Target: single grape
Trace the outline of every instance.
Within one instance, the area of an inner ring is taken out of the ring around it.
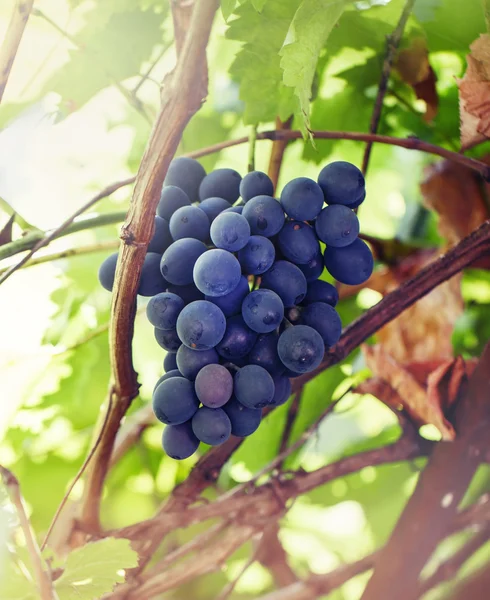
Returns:
[[[268,238],[277,234],[283,226],[285,221],[285,215],[280,203],[275,199],[268,196],[262,195],[255,197],[247,202],[243,210],[242,215],[246,218],[250,225],[251,233],[255,235],[261,235]]]
[[[231,208],[227,208],[222,212],[227,213],[231,212],[233,213],[242,214],[243,208],[243,206],[236,205],[234,206],[229,207]]]
[[[192,419],[192,428],[194,433],[198,439],[207,444],[214,446],[224,443],[231,436],[231,423],[229,418],[224,410],[220,408],[210,408],[203,406],[195,413]]]
[[[273,196],[274,190],[273,182],[271,180],[268,175],[260,171],[251,171],[241,180],[239,191],[240,191],[240,195],[245,203],[257,196],[265,195],[266,196]]]
[[[210,302],[203,300],[189,303],[181,312],[177,320],[177,332],[182,343],[192,349],[199,350],[209,350],[218,344],[223,337],[226,327],[226,320],[221,310],[215,305]]]
[[[194,159],[186,157],[179,157],[172,160],[169,166],[165,179],[164,186],[175,186],[183,190],[187,195],[191,202],[195,202],[199,201],[199,188],[202,181],[206,177],[206,172],[200,163]]]
[[[363,174],[356,166],[351,163],[343,161],[337,161],[331,163],[322,169],[318,178],[318,182],[323,192],[326,204],[336,204],[351,205],[355,203],[362,197],[365,192],[365,183]]]
[[[233,252],[239,251],[246,245],[250,238],[250,226],[247,220],[240,214],[225,212],[216,217],[211,226],[210,233],[213,244],[219,248]]]
[[[275,258],[275,249],[273,243],[266,237],[255,235],[251,235],[248,242],[238,253],[238,259],[244,273],[249,274],[258,275],[263,273],[271,267]]]
[[[367,281],[373,272],[374,262],[372,254],[366,243],[358,237],[351,245],[341,248],[327,247],[324,254],[325,265],[330,274],[338,281],[345,284],[352,285],[358,285]]]
[[[338,204],[335,204],[325,207],[317,218],[315,224],[316,232],[318,236],[327,246],[340,247],[344,247],[350,244],[357,238],[360,228],[357,216],[349,207]]]
[[[226,330],[222,340],[216,347],[218,354],[225,359],[233,362],[238,359],[244,358],[250,351],[256,342],[257,337],[257,333],[252,330],[248,327],[243,319],[242,315],[236,315],[227,319],[226,326]]]
[[[273,378],[275,389],[274,396],[269,406],[279,406],[285,403],[289,398],[292,392],[292,388],[289,377],[284,374],[278,375]]]
[[[208,217],[211,224],[220,213],[229,208],[232,208],[231,204],[226,200],[222,198],[216,197],[212,197],[204,200],[198,205],[200,209],[204,211]]]
[[[178,368],[176,358],[176,354],[172,353],[168,353],[165,357],[163,362],[163,366],[165,373],[167,373]]]
[[[273,379],[269,373],[262,367],[255,365],[247,365],[238,371],[234,378],[234,393],[238,401],[248,408],[262,408],[270,404],[273,399],[275,391]]]
[[[115,277],[116,266],[118,258],[118,252],[116,252],[107,257],[101,264],[99,268],[98,277],[100,283],[102,287],[108,291],[112,291],[113,286]]]
[[[302,324],[307,325],[315,329],[321,336],[326,346],[330,347],[336,344],[340,337],[342,329],[342,324],[339,316],[336,310],[331,306],[323,302],[310,303],[302,312],[301,319]]]
[[[158,420],[166,424],[175,425],[182,423],[191,419],[196,412],[199,406],[199,401],[195,392],[193,383],[182,377],[171,377],[160,383],[154,391],[152,399],[153,410]]]
[[[223,407],[231,422],[231,434],[238,437],[245,437],[251,434],[257,430],[260,424],[262,416],[262,411],[259,409],[247,408],[234,397],[232,397]]]
[[[321,188],[314,180],[304,177],[299,177],[288,182],[282,191],[280,199],[282,207],[289,217],[298,221],[307,221],[315,219],[320,212],[324,202],[324,196]]]
[[[205,296],[205,299],[217,305],[223,312],[226,317],[229,317],[241,313],[242,303],[244,299],[250,291],[249,284],[247,278],[242,275],[238,284],[234,290],[228,294],[219,297]]]
[[[143,264],[137,293],[142,296],[148,297],[153,296],[166,290],[167,284],[160,271],[160,265],[161,255],[156,253],[150,252],[146,254]]]
[[[307,305],[318,302],[323,302],[333,307],[335,307],[338,302],[339,296],[337,289],[331,284],[323,280],[308,282],[307,293],[303,301],[303,305]]]
[[[316,256],[320,249],[318,241],[314,229],[307,224],[299,221],[287,221],[277,236],[277,244],[284,258],[295,264],[307,264]]]
[[[252,330],[258,333],[268,333],[279,327],[284,317],[284,306],[280,297],[274,291],[267,289],[260,289],[252,292],[246,296],[242,304],[242,315],[245,322]]]
[[[159,203],[157,207],[157,215],[169,221],[176,210],[184,206],[190,206],[191,204],[188,196],[185,191],[178,187],[170,185],[163,187]]]
[[[169,224],[171,234],[174,240],[185,238],[194,238],[205,242],[209,239],[210,223],[206,213],[196,206],[185,206],[177,210],[171,217]]]
[[[270,289],[278,294],[283,302],[285,308],[289,308],[298,304],[302,301],[306,294],[307,288],[306,278],[300,269],[291,262],[281,260],[275,262],[272,266],[262,277],[261,288]]]
[[[285,368],[280,359],[278,353],[277,348],[279,336],[276,332],[272,332],[273,333],[259,335],[255,344],[250,352],[248,357],[249,363],[258,365],[266,369],[270,374],[274,376],[282,373]]]
[[[192,284],[181,286],[170,284],[167,287],[167,291],[175,294],[182,298],[186,304],[188,304],[195,301],[204,299],[204,294],[199,290],[197,288],[193,282]]]
[[[167,292],[162,292],[151,298],[146,307],[146,311],[149,322],[156,328],[166,330],[175,329],[178,315],[185,305],[184,301],[177,295]]]
[[[160,346],[170,353],[176,353],[182,343],[175,329],[169,330],[165,330],[154,328],[154,335],[157,342]]]
[[[209,173],[202,181],[199,190],[199,196],[201,201],[213,197],[223,198],[232,204],[238,199],[241,176],[237,171],[227,168],[222,168]]]
[[[182,373],[177,369],[173,369],[162,375],[157,381],[153,389],[153,393],[160,384],[161,383],[166,380],[173,377],[183,377]],[[175,356],[175,354],[167,354],[167,356]]]
[[[154,252],[161,254],[172,244],[173,240],[170,231],[168,221],[156,215],[155,220],[155,230],[152,238],[147,248],[147,252]]]
[[[167,425],[164,429],[162,437],[162,447],[167,455],[176,460],[182,460],[187,458],[194,454],[199,445],[199,441],[192,430],[191,421],[187,421],[178,425]]]
[[[194,350],[182,344],[178,350],[176,356],[177,367],[187,379],[195,380],[200,370],[205,366],[211,364],[217,364],[219,361],[219,356],[217,352],[214,348],[202,351]]]
[[[304,325],[298,325],[287,328],[280,336],[278,346],[278,353],[281,360],[286,368],[297,373],[305,373],[313,371],[322,362],[324,354],[324,344],[322,338],[318,332],[311,327]]]
[[[241,277],[241,268],[239,263],[233,254],[221,249],[212,249],[200,256],[195,263],[193,273],[195,283],[199,290],[209,296],[217,297],[226,295],[233,291],[237,286]]]
[[[313,259],[306,264],[297,265],[305,276],[307,283],[315,281],[320,277],[323,271],[324,267],[324,262],[323,257],[320,248],[318,252]]]
[[[223,406],[231,397],[233,390],[233,378],[229,371],[224,366],[217,364],[209,364],[201,369],[198,374],[195,381],[195,390],[198,397],[202,404],[210,408],[218,408]]]
[[[163,277],[172,284],[177,285],[188,285],[193,283],[193,268],[198,258],[207,251],[207,247],[202,241],[192,238],[183,238],[174,242],[164,253],[161,259],[160,267]]]

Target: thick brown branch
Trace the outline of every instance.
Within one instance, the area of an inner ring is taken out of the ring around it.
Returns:
[[[13,11],[3,43],[0,49],[0,103],[1,103],[8,80],[22,37],[33,6],[34,0],[17,0],[14,7]]]
[[[457,514],[458,507],[477,469],[483,460],[490,443],[488,432],[490,425],[490,405],[488,401],[490,394],[490,344],[488,344],[469,382],[467,392],[457,405],[454,417],[454,422],[458,435],[454,441],[437,445],[418,481],[417,486],[384,549],[361,600],[379,600],[385,597],[385,590],[397,588],[397,600],[415,600],[418,596],[418,579],[423,568],[441,540],[451,531],[451,524]],[[469,594],[468,598],[476,597]]]
[[[203,80],[203,73],[206,68],[206,48],[218,0],[202,0],[195,5],[188,34],[174,72],[168,83],[167,97],[154,127],[139,169],[127,218],[121,233],[122,243],[117,266],[112,305],[112,317],[110,334],[111,356],[115,392],[113,406],[92,467],[89,471],[82,507],[82,521],[91,528],[99,528],[99,511],[102,488],[109,464],[114,442],[121,420],[138,391],[138,384],[132,362],[131,347],[136,294],[146,249],[153,233],[155,212],[164,178],[170,162],[174,155],[184,129],[190,118],[200,107],[207,91],[195,83]]]
[[[370,309],[345,329],[340,340],[328,353],[322,364],[314,371],[293,380],[293,390],[297,390],[325,369],[341,361],[377,331],[400,314],[406,309],[439,285],[470,265],[477,259],[490,251],[490,221],[486,221],[475,231],[441,257],[423,269],[413,277],[383,298],[380,302]]]

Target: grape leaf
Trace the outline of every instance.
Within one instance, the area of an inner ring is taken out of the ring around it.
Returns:
[[[0,598],[3,600],[35,600],[39,597],[37,588],[33,582],[29,580],[17,569],[10,555],[6,561],[2,561],[0,583]]]
[[[138,555],[131,547],[128,539],[105,538],[99,541],[88,544],[71,552],[68,556],[64,573],[56,582],[55,587],[61,600],[95,600],[112,591],[116,584],[124,582],[125,578],[121,570],[137,567],[138,561]]]
[[[283,85],[279,52],[283,45],[290,25],[298,5],[298,0],[268,0],[261,13],[257,12],[250,2],[241,5],[236,11],[237,18],[232,21],[226,34],[229,39],[244,42],[230,69],[231,76],[240,83],[240,98],[245,104],[243,119],[245,124],[252,125],[273,120],[279,112],[291,114],[293,109],[290,91]]]
[[[295,93],[299,100],[299,104],[303,135],[310,129],[309,106],[313,80],[319,56],[330,33],[345,9],[345,2],[332,2],[332,0],[304,0],[294,16],[289,33],[293,40],[282,48],[280,65],[283,70],[283,81],[285,85],[294,88]]]
[[[261,12],[263,9],[267,1],[268,0],[251,0],[253,7],[259,12]]]
[[[233,14],[235,8],[236,2],[236,0],[221,0],[221,11],[222,9],[223,18],[227,21],[229,17]]]

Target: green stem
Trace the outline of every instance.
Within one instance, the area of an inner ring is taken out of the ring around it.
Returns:
[[[118,211],[116,212],[106,213],[91,217],[78,220],[74,222],[54,237],[54,239],[80,231],[121,222],[126,218],[127,211]],[[24,251],[32,249],[35,245],[46,237],[49,233],[41,231],[31,231],[21,238],[10,243],[4,245],[0,247],[0,260],[4,259]]]

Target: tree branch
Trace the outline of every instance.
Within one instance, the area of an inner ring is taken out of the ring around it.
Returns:
[[[391,35],[387,37],[385,55],[376,98],[375,101],[369,129],[370,133],[376,133],[380,122],[384,98],[388,88],[388,83],[398,47],[404,32],[405,27],[414,4],[416,0],[406,0],[402,13],[395,29]],[[362,171],[365,175],[368,168],[372,147],[372,142],[367,143],[362,163]]]
[[[195,5],[188,35],[169,84],[168,96],[159,114],[140,166],[126,222],[123,226],[121,234],[122,243],[117,266],[113,297],[110,337],[112,366],[114,378],[114,400],[111,412],[92,466],[89,470],[82,505],[82,521],[90,527],[99,528],[99,513],[102,488],[108,468],[114,442],[121,420],[138,391],[138,384],[131,357],[131,345],[133,333],[134,303],[146,249],[153,233],[155,213],[166,171],[175,152],[187,122],[200,107],[207,91],[195,83],[202,80],[205,69],[206,48],[218,0],[202,0]]]
[[[1,103],[11,70],[29,17],[31,13],[34,0],[17,0],[15,5],[13,11],[3,43],[0,49],[0,103]]]
[[[110,240],[108,241],[100,242],[88,245],[66,249],[55,253],[49,254],[36,258],[34,258],[24,264],[21,268],[27,268],[58,260],[92,253],[103,252],[107,250],[116,250],[119,246],[119,242],[116,240]],[[8,270],[8,266],[4,268],[0,268],[0,275],[4,273]]]
[[[467,392],[457,405],[454,416],[454,422],[458,435],[452,443],[441,443],[436,446],[425,469],[421,474],[416,488],[384,549],[361,600],[378,600],[383,597],[384,591],[396,584],[397,600],[415,600],[418,596],[418,579],[421,571],[441,540],[447,536],[452,522],[457,514],[458,507],[477,469],[481,463],[490,444],[488,433],[490,426],[490,405],[488,401],[490,394],[490,342],[486,347],[469,383]],[[468,598],[476,597],[469,593]]]
[[[296,378],[292,381],[293,391],[297,390],[325,369],[341,361],[368,338],[418,300],[429,293],[433,289],[465,268],[490,250],[490,221],[486,221],[476,230],[460,242],[445,254],[426,267],[391,293],[387,294],[381,301],[348,326],[337,344],[330,349],[321,365],[316,370]]]
[[[21,527],[23,532],[28,552],[31,559],[35,577],[41,600],[57,600],[57,596],[54,592],[50,575],[45,571],[41,552],[31,526],[24,507],[24,502],[20,490],[19,482],[12,472],[0,465],[0,474],[7,489],[11,500],[16,509]]]

